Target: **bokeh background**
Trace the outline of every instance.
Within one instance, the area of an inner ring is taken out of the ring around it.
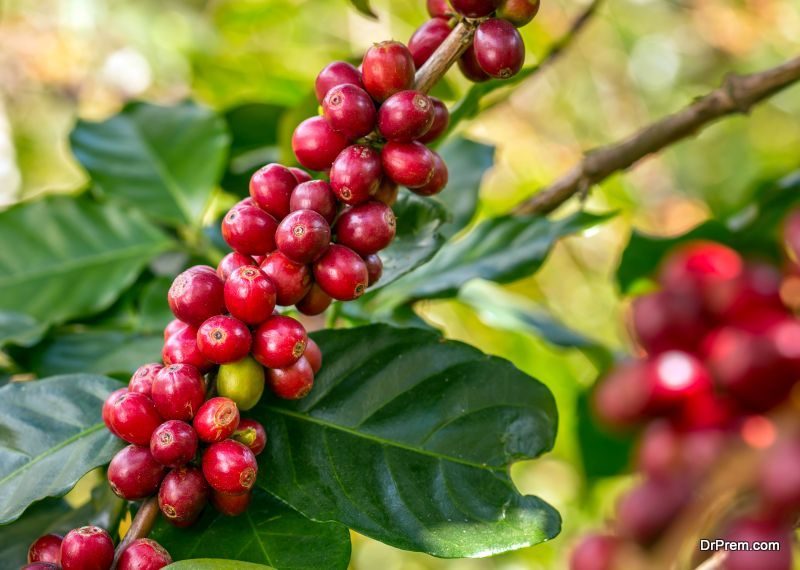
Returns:
[[[456,300],[427,302],[417,307],[419,314],[447,335],[506,358],[547,384],[557,397],[561,418],[556,449],[543,459],[514,466],[515,479],[522,491],[538,494],[559,509],[564,519],[564,533],[553,542],[488,560],[445,561],[403,552],[360,537],[354,539],[353,570],[495,569],[510,570],[562,568],[570,544],[583,529],[599,526],[611,514],[616,494],[631,483],[627,476],[604,476],[596,455],[614,454],[612,442],[599,443],[587,434],[586,390],[596,379],[601,363],[594,343],[619,354],[633,350],[624,325],[625,307],[612,276],[632,227],[660,235],[679,234],[710,216],[727,216],[745,207],[759,180],[776,178],[797,168],[800,161],[800,97],[795,88],[754,109],[751,118],[732,118],[607,182],[590,197],[590,209],[621,213],[611,223],[560,243],[537,276],[505,286],[471,282]],[[372,42],[393,38],[404,42],[425,18],[423,1],[374,0],[377,22],[361,16],[343,0],[0,0],[0,207],[46,193],[72,192],[85,186],[88,178],[70,154],[67,136],[77,118],[100,120],[119,111],[128,100],[139,99],[168,104],[191,98],[220,111],[249,101],[291,107],[306,104],[317,72],[332,59],[358,58]],[[748,72],[772,66],[800,51],[800,11],[796,0],[606,0],[586,30],[553,66],[511,90],[494,93],[493,107],[460,128],[468,137],[497,147],[496,163],[482,185],[480,211],[483,216],[501,214],[573,165],[587,149],[616,140],[716,86],[728,71]],[[539,59],[586,5],[579,1],[545,0],[539,16],[524,32],[530,65]],[[560,323],[592,340],[582,349],[565,349],[540,339],[539,330],[506,309],[511,305]],[[438,91],[453,102],[463,95],[469,85],[455,72]],[[84,500],[79,488],[70,500]]]

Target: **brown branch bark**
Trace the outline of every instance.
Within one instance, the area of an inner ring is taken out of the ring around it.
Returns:
[[[124,537],[121,541],[116,550],[114,562],[112,566],[112,570],[116,568],[119,558],[124,550],[136,539],[147,537],[154,525],[160,511],[157,499],[154,497],[143,502],[132,522],[131,526]]]
[[[475,20],[463,19],[458,23],[450,34],[423,66],[417,71],[415,82],[415,88],[424,93],[429,92],[468,48],[470,45],[479,22]]]
[[[721,87],[702,97],[687,107],[652,124],[620,142],[588,152],[582,161],[554,183],[538,192],[515,208],[514,214],[548,214],[576,194],[585,194],[594,185],[616,172],[626,170],[642,159],[698,132],[715,121],[733,114],[747,114],[752,107],[800,80],[800,56],[775,67],[761,72],[745,75],[728,75]]]

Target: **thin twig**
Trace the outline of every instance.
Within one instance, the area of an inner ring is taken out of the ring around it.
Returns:
[[[475,30],[479,22],[474,20],[462,19],[455,27],[446,39],[417,72],[415,80],[415,86],[416,90],[426,93],[430,91],[469,47],[474,36]]]
[[[114,563],[111,570],[115,569],[119,558],[124,551],[134,540],[148,536],[155,523],[159,513],[158,500],[154,497],[143,502],[125,536],[121,541],[116,550]]]

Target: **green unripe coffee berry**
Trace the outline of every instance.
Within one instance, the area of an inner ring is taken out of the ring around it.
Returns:
[[[265,384],[265,372],[263,368],[256,360],[249,356],[243,359],[233,363],[220,366],[217,378],[217,391],[220,396],[229,398],[235,402],[240,410],[248,410],[252,408],[258,403],[262,396]]]

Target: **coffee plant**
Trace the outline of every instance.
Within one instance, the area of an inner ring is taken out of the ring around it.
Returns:
[[[795,526],[800,510],[800,426],[796,420],[800,372],[800,216],[797,175],[761,185],[749,210],[668,240],[633,234],[616,274],[621,291],[633,298],[629,318],[637,358],[623,359],[491,287],[535,274],[558,241],[613,220],[615,211],[548,214],[612,174],[728,115],[746,110],[800,79],[799,60],[752,75],[729,77],[722,87],[616,145],[596,150],[566,176],[503,216],[478,215],[478,190],[493,161],[493,149],[458,135],[457,125],[478,115],[484,101],[553,63],[590,20],[600,2],[593,2],[539,64],[525,66],[526,48],[520,32],[539,12],[539,0],[427,0],[429,17],[405,43],[389,38],[370,47],[359,61],[331,61],[316,76],[310,104],[282,112],[245,105],[221,114],[191,102],[166,107],[136,101],[102,122],[78,121],[70,136],[71,151],[91,178],[85,191],[22,202],[0,213],[0,344],[6,373],[0,382],[0,515],[3,567],[76,570],[237,569],[347,569],[351,560],[351,530],[391,546],[443,558],[486,557],[547,542],[561,533],[562,517],[547,501],[518,491],[509,469],[553,449],[559,420],[549,387],[504,360],[444,336],[413,310],[419,300],[455,298],[533,331],[553,345],[581,348],[601,376],[586,400],[581,434],[586,472],[599,476],[620,473],[631,457],[642,480],[621,495],[613,522],[577,542],[569,560],[572,570],[663,568],[791,569]],[[696,549],[699,537],[778,542],[777,551],[722,551],[709,557]],[[463,99],[448,107],[436,86],[452,66],[473,84]],[[89,502],[76,510],[63,498],[77,483],[99,478]],[[286,160],[243,161],[251,150],[264,145]],[[356,9],[374,17],[368,1],[352,1]]]

